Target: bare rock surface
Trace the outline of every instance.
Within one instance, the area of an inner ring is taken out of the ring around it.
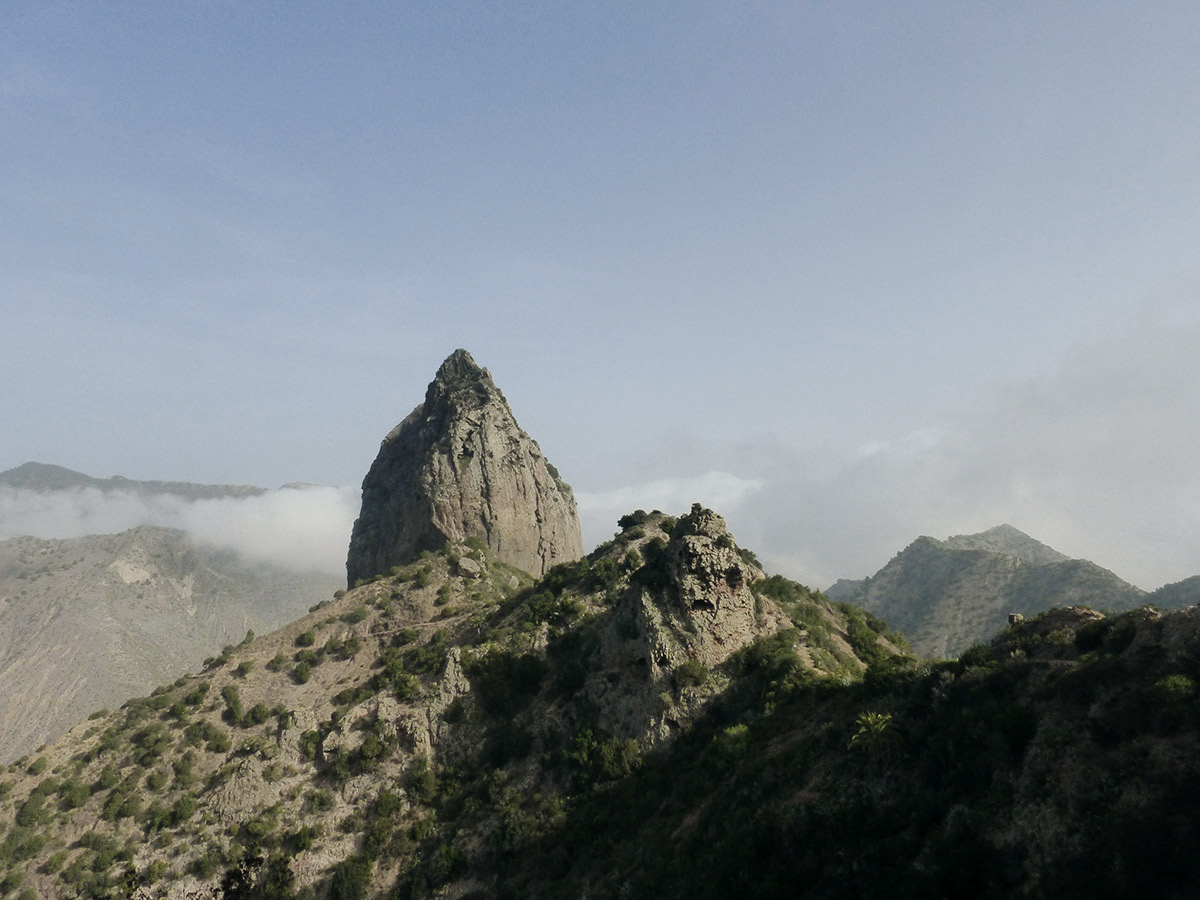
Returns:
[[[457,350],[443,363],[427,391],[425,400],[384,439],[377,457],[363,482],[362,508],[352,534],[347,565],[350,586],[415,560],[425,550],[436,550],[472,537],[481,539],[504,562],[535,575],[544,574],[551,566],[582,557],[582,539],[573,492],[544,457],[537,443],[519,427],[505,399],[486,370],[478,366],[466,350]]]

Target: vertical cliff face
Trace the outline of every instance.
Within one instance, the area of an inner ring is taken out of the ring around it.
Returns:
[[[478,366],[466,350],[457,350],[441,366],[422,403],[387,436],[363,483],[362,509],[353,529],[347,563],[349,585],[388,571],[394,566],[410,562],[424,550],[434,550],[473,536],[482,539],[503,561],[538,576],[554,565],[582,557],[582,539],[573,493],[542,454],[538,444],[519,427],[505,399],[486,370]]]

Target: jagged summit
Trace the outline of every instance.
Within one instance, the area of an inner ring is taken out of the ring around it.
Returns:
[[[348,583],[352,585],[415,559],[424,550],[434,550],[470,537],[481,538],[503,561],[539,576],[555,564],[582,557],[582,539],[573,492],[544,457],[537,443],[518,426],[509,405],[485,368],[479,367],[467,351],[459,348],[442,363],[421,404],[387,435],[363,483],[362,509],[353,529],[347,563]]]

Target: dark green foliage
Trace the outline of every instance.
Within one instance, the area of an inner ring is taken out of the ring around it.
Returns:
[[[472,662],[466,670],[473,686],[478,693],[481,705],[486,712],[499,716],[512,716],[524,709],[539,692],[547,673],[547,664],[540,656],[531,653],[517,654],[510,651],[495,651]]]
[[[803,667],[796,650],[800,635],[798,629],[786,629],[773,635],[758,640],[734,654],[729,663],[731,670],[736,674],[743,677],[752,675],[768,681],[775,681],[799,674]]]
[[[356,624],[365,620],[368,616],[368,610],[366,606],[361,605],[340,617],[341,621],[350,624]]]
[[[150,766],[171,746],[172,742],[171,732],[161,724],[155,723],[135,733],[131,739],[131,743],[135,749],[134,757],[137,763],[142,766]]]
[[[120,779],[119,773],[111,766],[106,766],[99,774],[97,781],[93,784],[91,790],[93,794],[104,790],[110,789],[119,783]]]
[[[243,710],[239,692],[237,687],[232,684],[228,684],[222,688],[221,695],[226,707],[222,716],[224,720],[233,724],[239,723],[243,715]]]
[[[673,675],[676,685],[680,688],[703,685],[709,677],[709,670],[697,660],[689,659],[675,668]]]
[[[250,727],[262,724],[268,721],[271,717],[271,710],[264,704],[258,703],[245,713],[240,723],[246,727]]]
[[[757,568],[762,569],[762,564],[754,552],[746,548],[739,548],[739,556],[744,563]]]
[[[232,740],[229,734],[213,724],[206,721],[204,731],[205,747],[208,752],[217,753],[227,753],[230,749],[232,745]]]
[[[233,672],[234,676],[240,679],[244,679],[253,669],[253,662],[248,660],[240,662]]]
[[[406,669],[412,674],[438,674],[444,669],[448,651],[446,631],[438,629],[426,643],[413,648],[404,654],[403,659]]]
[[[90,788],[85,784],[75,781],[68,781],[59,788],[60,808],[64,810],[69,810],[81,807],[86,803],[91,794]]]
[[[312,670],[309,662],[302,660],[296,664],[290,676],[296,684],[306,684],[311,678]]]
[[[280,650],[271,660],[266,663],[266,667],[269,671],[276,672],[282,671],[286,667],[288,660],[287,655]]]
[[[631,513],[621,516],[618,520],[618,527],[624,531],[634,527],[645,523],[649,518],[649,514],[641,508]]]
[[[330,882],[329,893],[331,900],[363,900],[367,895],[372,868],[371,862],[363,857],[351,857],[335,866]]]
[[[419,637],[419,633],[416,629],[410,628],[401,628],[392,636],[392,645],[395,647],[400,647],[411,643]]]
[[[300,752],[303,758],[310,761],[316,760],[318,752],[322,742],[322,736],[318,731],[310,730],[302,733],[300,737]]]
[[[619,739],[595,734],[591,729],[583,729],[575,738],[571,746],[563,755],[564,760],[576,773],[582,785],[589,786],[613,781],[628,776],[640,767],[642,760],[641,751],[636,741],[629,739]]]
[[[311,630],[300,633],[296,638],[294,642],[296,647],[312,647],[315,643],[315,635]]]
[[[210,688],[210,682],[203,681],[198,683],[184,695],[183,702],[189,706],[196,707],[202,703]]]
[[[40,821],[46,806],[46,795],[35,791],[24,801],[17,811],[15,818],[15,822],[18,827],[32,827]]]

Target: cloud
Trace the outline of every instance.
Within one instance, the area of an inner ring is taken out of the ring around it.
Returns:
[[[605,491],[576,491],[576,498],[582,524],[585,547],[591,547],[607,539],[616,529],[616,519],[636,509],[657,509],[674,514],[686,512],[695,501],[724,513],[738,507],[750,496],[762,490],[767,482],[756,478],[743,478],[725,471],[709,471],[696,476],[659,479],[640,484],[623,486]]]
[[[93,488],[47,493],[8,488],[0,489],[0,539],[29,535],[45,538],[69,538],[90,534],[117,533],[145,523],[183,529],[201,542],[237,551],[245,557],[269,562],[300,571],[343,573],[351,529],[359,507],[359,491],[349,488],[316,486],[273,490],[257,496],[189,501],[174,495],[141,496],[125,492],[102,492]]]
[[[1177,322],[1132,329],[1119,339],[1084,346],[1048,374],[995,386],[980,395],[971,411],[943,422],[859,444],[834,458],[773,444],[759,448],[756,473],[771,483],[771,490],[749,496],[729,522],[738,539],[779,570],[821,588],[838,578],[871,574],[921,533],[937,537],[977,531],[1006,521],[1070,555],[1087,558],[1148,589],[1200,573],[1200,469],[1194,460],[1200,437],[1200,322]]]

